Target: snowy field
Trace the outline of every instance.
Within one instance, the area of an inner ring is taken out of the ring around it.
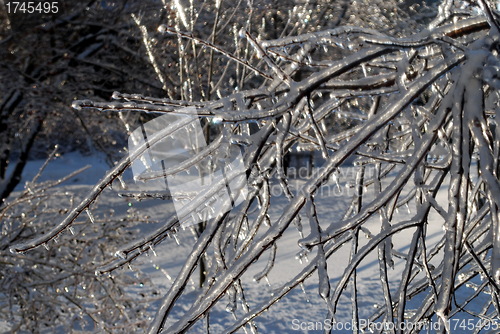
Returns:
[[[255,323],[260,333],[320,333],[328,323],[324,321],[328,308],[318,294],[318,285],[317,274],[313,273],[311,277],[294,289],[264,313],[256,319]],[[260,260],[246,271],[241,279],[249,309],[261,303],[264,298],[277,292],[282,285],[291,280],[310,264],[308,258],[316,256],[314,251],[306,256],[301,256],[301,249],[296,242],[301,238],[296,228],[288,228],[277,244],[275,267],[264,279],[257,282],[253,279],[266,266],[268,254],[264,253]],[[178,231],[176,238],[169,238],[154,249],[154,254],[145,255],[134,261],[132,266],[145,272],[152,283],[156,285],[162,295],[166,293],[181,268],[195,241],[190,229]],[[104,175],[108,167],[101,156],[83,156],[77,153],[71,153],[53,160],[39,181],[57,179],[85,165],[91,165],[88,169],[72,179],[60,185],[62,191],[85,192]],[[357,276],[357,301],[362,311],[359,315],[360,322],[368,322],[369,316],[379,308],[384,307],[384,299],[380,281],[379,262],[376,256],[376,252],[372,252],[358,267]],[[341,172],[346,182],[330,185],[318,194],[317,203],[319,220],[324,226],[336,223],[348,206],[353,191],[348,187],[349,179],[353,174],[354,166],[347,166]],[[112,206],[115,211],[137,210],[143,214],[147,214],[151,221],[156,223],[144,224],[142,232],[146,233],[162,222],[165,212],[172,211],[172,205],[167,205],[161,202],[138,202],[121,198],[109,192],[100,197],[101,207]],[[241,307],[223,299],[210,313],[210,333],[223,333],[241,313]],[[350,244],[348,243],[329,258],[328,265],[331,286],[334,288],[349,262]],[[334,333],[348,333],[351,322],[351,293],[348,285],[347,291],[341,299],[336,315],[337,327]],[[168,323],[181,317],[195,299],[199,290],[199,282],[191,281],[188,287],[191,291],[184,296],[170,314]],[[278,218],[286,204],[287,199],[281,193],[278,185],[270,191],[272,195],[270,217],[272,222]],[[412,235],[413,229],[408,229],[393,238],[394,250],[403,254],[408,250]],[[428,228],[428,248],[434,246],[443,235],[442,223],[437,220],[433,224],[431,219]],[[394,257],[394,268],[389,270],[391,286],[395,287],[401,276],[406,260],[400,257]],[[30,161],[23,175],[23,180],[31,180],[44,161]],[[470,333],[466,327],[460,328],[460,322],[469,319],[478,320],[464,313],[459,313],[451,320],[456,321],[454,333]],[[397,212],[401,221],[410,216],[413,209],[411,205]],[[201,333],[205,331],[206,321],[200,321],[188,332],[193,333]],[[299,178],[291,179],[290,187],[297,190],[305,182]],[[369,240],[361,231],[359,248]],[[441,201],[447,199],[444,190],[437,198]],[[372,233],[377,233],[378,222],[374,221]],[[3,332],[8,333],[8,324],[3,324]],[[467,290],[462,288],[461,292],[466,298]],[[436,257],[433,261],[439,263],[442,258]],[[422,330],[433,334],[434,330]],[[242,328],[237,333],[246,333]],[[143,282],[138,282],[138,286],[142,286]],[[473,285],[469,289],[473,293]]]

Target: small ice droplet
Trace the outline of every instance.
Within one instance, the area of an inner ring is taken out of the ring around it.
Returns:
[[[212,123],[215,124],[221,124],[223,122],[223,118],[220,116],[216,116],[212,119]]]
[[[232,303],[228,303],[230,304],[227,304],[225,309],[226,311],[226,312],[230,313],[234,313],[235,309],[234,308],[234,304]]]
[[[466,275],[463,273],[462,273],[458,275],[458,280],[460,283],[466,281],[467,279],[467,275]],[[482,281],[482,276],[481,279]]]
[[[244,28],[241,28],[238,33],[238,36],[241,38],[245,38],[246,36],[246,32]]]
[[[82,108],[80,102],[81,101],[74,101],[71,106],[72,106],[73,109],[77,110],[81,110]]]
[[[17,250],[13,247],[9,249],[12,254],[25,254],[25,251],[21,251]]]
[[[159,33],[164,33],[168,32],[168,28],[167,25],[163,24],[162,24],[157,28],[159,29],[157,29]]]
[[[116,253],[115,251],[115,256],[123,259],[126,259],[126,254],[122,251],[117,251]]]

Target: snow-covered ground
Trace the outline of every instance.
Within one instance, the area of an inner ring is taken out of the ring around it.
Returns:
[[[59,179],[81,168],[87,167],[87,169],[64,184],[65,185],[73,184],[76,185],[92,185],[99,181],[109,168],[105,161],[105,157],[101,154],[87,155],[83,155],[78,152],[72,152],[63,155],[59,155],[52,160],[43,172],[38,180],[40,182]],[[24,187],[24,182],[32,180],[45,162],[45,160],[34,160],[29,161],[22,174],[22,180],[16,189],[20,190]]]
[[[318,294],[317,274],[313,274],[305,283],[291,292],[259,317],[255,322],[261,333],[320,333],[328,310],[326,305]],[[305,257],[301,259],[297,256],[302,250],[296,243],[300,236],[295,228],[289,228],[281,238],[278,243],[275,267],[266,278],[257,283],[253,277],[264,268],[267,262],[267,253],[243,275],[242,280],[247,302],[250,308],[262,301],[279,287],[299,273],[309,263]],[[163,294],[168,290],[174,278],[180,270],[195,240],[192,233],[187,229],[178,232],[177,239],[168,239],[155,248],[155,255],[143,256],[134,262],[133,266],[144,271]],[[102,156],[83,156],[78,153],[71,153],[60,157],[51,162],[41,177],[40,181],[58,179],[83,166],[92,165],[88,169],[60,186],[68,190],[81,190],[94,184],[102,177],[108,168]],[[384,307],[384,301],[376,252],[372,252],[361,264],[358,271],[358,301],[362,311],[359,316],[364,322],[377,308]],[[340,188],[330,188],[317,198],[318,213],[321,224],[325,226],[338,222],[350,201],[348,190],[345,184],[339,184]],[[220,333],[242,313],[240,306],[232,313],[225,309],[226,301],[221,301],[210,314],[210,328],[212,333]],[[328,260],[330,281],[333,288],[341,276],[348,263],[351,250],[349,246],[344,246]],[[162,216],[168,208],[163,204],[129,203],[124,198],[119,203],[114,198],[114,204],[124,209],[131,204],[138,210],[146,210],[148,215],[161,221]],[[187,289],[193,290],[180,300],[179,307],[174,308],[170,317],[171,321],[182,316],[199,291],[198,282],[192,281]],[[349,287],[337,310],[336,322],[345,325],[351,322],[351,305]],[[272,200],[270,216],[272,222],[277,219],[286,205],[287,199],[279,194],[279,188],[275,188],[276,193]],[[443,235],[442,223],[436,219],[434,224],[431,218],[428,228],[428,247],[431,248]],[[411,240],[413,229],[409,229],[393,238],[394,249],[402,252],[407,251]],[[389,270],[391,288],[397,287],[406,261],[396,257],[394,268]],[[31,180],[44,161],[30,161],[23,174],[23,181]],[[412,210],[411,205],[398,213],[402,220],[409,216]],[[199,321],[199,325],[193,327],[190,332],[195,333],[202,332],[203,321]],[[299,187],[304,181],[300,179],[292,179],[291,187]],[[361,232],[360,247],[369,240]],[[455,328],[454,333],[469,333],[467,329]],[[448,196],[444,190],[437,198],[443,200]],[[372,233],[377,233],[376,226],[380,225],[374,220]],[[8,332],[8,327],[5,323],[2,331],[0,325],[0,331]],[[346,333],[351,331],[342,329],[334,332]],[[106,201],[109,196],[101,196],[100,201]],[[437,263],[442,259],[437,257],[433,260]],[[347,176],[350,171],[348,166],[345,171]],[[315,250],[308,257],[315,257]],[[462,313],[459,318],[468,318]]]

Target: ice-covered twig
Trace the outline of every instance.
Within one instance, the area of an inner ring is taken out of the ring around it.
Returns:
[[[244,35],[250,43],[250,45],[256,50],[257,58],[263,58],[268,66],[269,66],[279,79],[289,87],[292,83],[292,79],[272,60],[264,49],[260,44],[248,31],[244,31]]]
[[[363,206],[362,211],[358,213],[353,217],[344,221],[341,229],[333,226],[326,229],[322,238],[323,241],[329,240],[348,230],[353,228],[370,216],[375,212],[391,198],[396,194],[412,173],[432,144],[436,135],[437,131],[441,126],[447,114],[447,105],[443,104],[432,125],[432,129],[425,133],[421,143],[400,173],[398,177],[393,180],[389,186],[374,200],[370,204]],[[344,148],[345,149],[357,141],[362,141],[361,137],[358,133]],[[318,242],[311,239],[302,241],[303,244],[312,246]],[[383,117],[371,119],[375,124],[381,121]],[[334,157],[343,152],[339,149],[334,156]],[[405,104],[404,98],[397,102]],[[367,132],[363,131],[359,133],[365,135]],[[375,126],[368,123],[364,126],[367,127],[370,125]],[[392,108],[397,107],[393,104]],[[391,112],[397,112],[397,109]],[[409,91],[406,95],[410,95]]]
[[[43,235],[39,236],[35,239],[24,243],[11,246],[11,250],[17,252],[27,251],[28,250],[39,246],[54,238],[72,224],[79,215],[93,203],[102,192],[105,189],[128,168],[131,162],[139,156],[152,145],[161,140],[166,136],[182,127],[187,125],[195,120],[195,118],[188,118],[175,123],[160,131],[153,136],[149,138],[149,142],[145,142],[144,144],[137,146],[136,151],[130,153],[130,155],[121,160],[114,168],[112,168],[78,205],[74,208],[68,216],[49,232]]]
[[[220,53],[227,57],[227,58],[235,61],[240,64],[241,64],[265,78],[272,79],[272,77],[263,72],[259,69],[255,67],[246,60],[240,58],[207,41],[198,38],[189,33],[180,32],[172,27],[168,26],[164,24],[157,29],[164,34],[165,32],[178,35],[179,36],[193,41],[198,44],[203,45]]]
[[[225,218],[223,217],[218,217],[208,224],[206,228],[198,239],[182,268],[158,309],[155,319],[151,324],[147,332],[151,334],[160,332],[168,315],[169,312],[173,306],[173,304],[183,291],[187,281],[198,263],[200,258],[215,234],[220,225],[220,222]]]
[[[249,321],[258,316],[290,292],[296,287],[304,282],[316,270],[317,261],[314,259],[298,274],[293,278],[276,290],[275,289],[274,294],[264,301],[255,306],[254,309],[238,318],[236,322],[232,326],[227,329],[227,333],[233,333]],[[353,237],[350,235],[346,235],[343,237],[338,239],[336,243],[327,243],[325,246],[325,255],[327,259],[342,247],[347,242]]]
[[[334,310],[336,310],[340,296],[346,285],[352,273],[357,267],[362,260],[374,249],[382,242],[388,237],[402,230],[417,226],[422,224],[422,218],[420,214],[414,217],[413,219],[396,224],[393,225],[390,230],[373,237],[367,244],[360,249],[356,255],[348,265],[344,272],[341,279],[337,285],[333,293],[330,298],[333,304]]]

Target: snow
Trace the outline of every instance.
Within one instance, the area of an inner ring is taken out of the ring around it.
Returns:
[[[58,155],[43,172],[38,181],[40,182],[59,179],[81,168],[89,166],[87,167],[89,168],[84,171],[62,185],[76,184],[74,185],[93,185],[98,182],[109,168],[105,161],[104,155],[98,154],[96,153],[92,155],[83,155],[78,152],[72,152],[62,155]],[[33,160],[28,162],[28,163],[22,174],[22,180],[17,187],[16,190],[22,190],[26,181],[31,181],[45,162],[45,160]]]

